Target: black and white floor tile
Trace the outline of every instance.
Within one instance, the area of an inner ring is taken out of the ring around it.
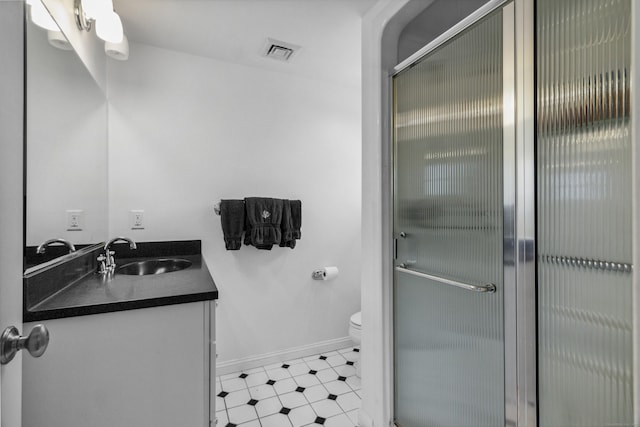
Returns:
[[[354,363],[359,361],[359,348],[349,348],[221,376],[216,378],[216,414],[218,427],[299,427],[306,426],[351,427],[357,426],[357,415],[361,401],[360,380],[356,375]]]

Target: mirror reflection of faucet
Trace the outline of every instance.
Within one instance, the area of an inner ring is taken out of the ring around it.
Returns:
[[[132,240],[126,237],[119,236],[111,239],[105,244],[104,249],[104,253],[100,254],[97,260],[99,264],[99,269],[98,273],[105,275],[111,273],[115,271],[116,264],[114,259],[115,251],[110,250],[110,246],[116,242],[123,241],[129,243],[129,247],[133,250],[137,249],[136,243]]]
[[[36,253],[39,254],[43,254],[46,252],[46,248],[51,245],[58,243],[67,246],[69,250],[69,253],[75,252],[76,250],[75,246],[70,242],[64,239],[60,238],[56,238],[54,239],[50,239],[46,241],[37,247]]]

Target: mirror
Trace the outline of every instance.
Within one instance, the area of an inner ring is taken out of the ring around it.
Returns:
[[[26,96],[25,179],[25,269],[67,254],[69,249],[64,246],[49,246],[43,255],[36,255],[36,247],[49,239],[62,238],[74,244],[78,248],[106,240],[108,224],[107,215],[108,190],[107,169],[108,164],[107,115],[106,96],[73,50],[62,50],[64,39],[61,32],[49,42],[51,36],[48,31],[34,24],[27,12],[26,23]]]

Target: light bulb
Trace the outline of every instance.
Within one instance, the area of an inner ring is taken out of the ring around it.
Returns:
[[[37,0],[30,6],[30,13],[31,21],[38,26],[44,29],[54,31],[59,31],[59,27],[53,19],[41,1]]]
[[[111,13],[113,12],[113,5],[112,0],[82,0],[82,9],[86,17],[86,18],[96,20],[107,17]]]
[[[123,40],[124,33],[123,32],[123,26],[120,18],[118,14],[112,11],[111,13],[96,20],[96,32],[97,36],[106,42],[119,43]]]
[[[105,53],[109,56],[117,60],[123,61],[128,59],[129,55],[129,46],[127,37],[124,34],[122,41],[119,43],[115,43],[105,42]]]
[[[72,46],[61,31],[54,31],[48,30],[48,40],[51,45],[59,49],[64,50],[73,50]]]

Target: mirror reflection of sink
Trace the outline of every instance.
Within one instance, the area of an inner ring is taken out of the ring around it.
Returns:
[[[189,261],[184,259],[155,259],[151,260],[146,260],[133,262],[123,265],[116,270],[116,274],[133,275],[150,275],[168,273],[182,270],[191,266],[193,264]]]

